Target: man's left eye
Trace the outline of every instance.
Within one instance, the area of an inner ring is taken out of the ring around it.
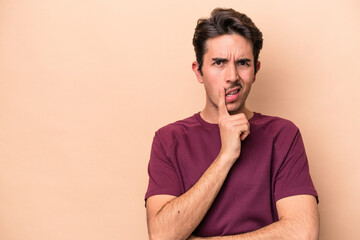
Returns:
[[[239,60],[238,65],[245,66],[249,66],[249,63],[246,61],[240,61]]]

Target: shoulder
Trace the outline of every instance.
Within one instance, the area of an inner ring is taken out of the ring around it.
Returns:
[[[304,146],[299,128],[291,121],[283,118],[256,114],[256,118],[254,119],[254,123],[251,127],[254,125],[254,131],[251,128],[251,134],[254,132],[259,137],[263,137],[270,138],[273,143],[273,147],[275,159],[281,160],[280,163],[288,156],[290,152],[300,155],[305,153]]]
[[[289,137],[291,138],[295,136],[298,132],[299,130],[298,128],[292,121],[279,117],[264,115],[257,113],[256,112],[251,122],[251,125],[254,130],[262,134],[270,136],[275,140],[279,138],[285,138]]]
[[[158,138],[163,144],[170,145],[174,142],[180,137],[186,135],[190,132],[191,132],[200,127],[201,127],[201,123],[198,120],[198,113],[192,116],[166,125],[162,127],[155,132],[155,138]]]

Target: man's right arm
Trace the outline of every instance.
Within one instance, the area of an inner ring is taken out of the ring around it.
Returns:
[[[167,195],[158,195],[152,196],[147,199],[147,218],[149,235],[150,239],[187,239],[199,224],[211,206],[222,186],[230,169],[240,154],[241,148],[241,140],[244,140],[249,133],[249,124],[244,114],[239,114],[230,116],[226,108],[225,99],[225,92],[223,88],[219,93],[218,112],[218,121],[222,146],[218,156],[195,184],[186,192],[178,197]]]
[[[151,240],[156,239],[186,239],[195,229],[199,224],[212,204],[220,189],[232,165],[227,163],[219,156],[196,183],[195,185],[182,195],[178,197],[176,197],[169,195],[157,195],[147,198],[147,215],[149,236]]]

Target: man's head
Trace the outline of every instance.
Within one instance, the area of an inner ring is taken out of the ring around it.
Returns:
[[[258,56],[263,43],[262,34],[248,17],[231,9],[215,9],[212,13],[210,18],[206,19],[200,19],[196,27],[193,42],[196,54],[196,61],[191,65],[199,82],[204,85],[206,93],[206,106],[202,112],[203,116],[206,115],[216,116],[219,102],[219,93],[225,93],[225,101],[227,109],[230,114],[244,113],[251,114],[245,105],[247,97],[256,78],[256,73],[260,67]]]
[[[193,43],[196,55],[196,59],[199,65],[199,70],[202,74],[203,57],[207,50],[207,40],[219,36],[227,34],[238,34],[242,36],[252,43],[253,52],[254,60],[255,74],[257,70],[256,67],[259,54],[263,44],[262,32],[258,29],[249,17],[232,9],[225,9],[217,8],[212,11],[210,18],[203,18],[198,20],[193,39]]]

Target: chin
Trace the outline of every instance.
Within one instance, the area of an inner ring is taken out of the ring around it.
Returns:
[[[229,114],[233,115],[241,112],[239,108],[228,108],[228,110]]]
[[[228,103],[227,108],[229,113],[232,114],[236,114],[241,112],[242,108],[243,107],[239,104],[233,103]]]

